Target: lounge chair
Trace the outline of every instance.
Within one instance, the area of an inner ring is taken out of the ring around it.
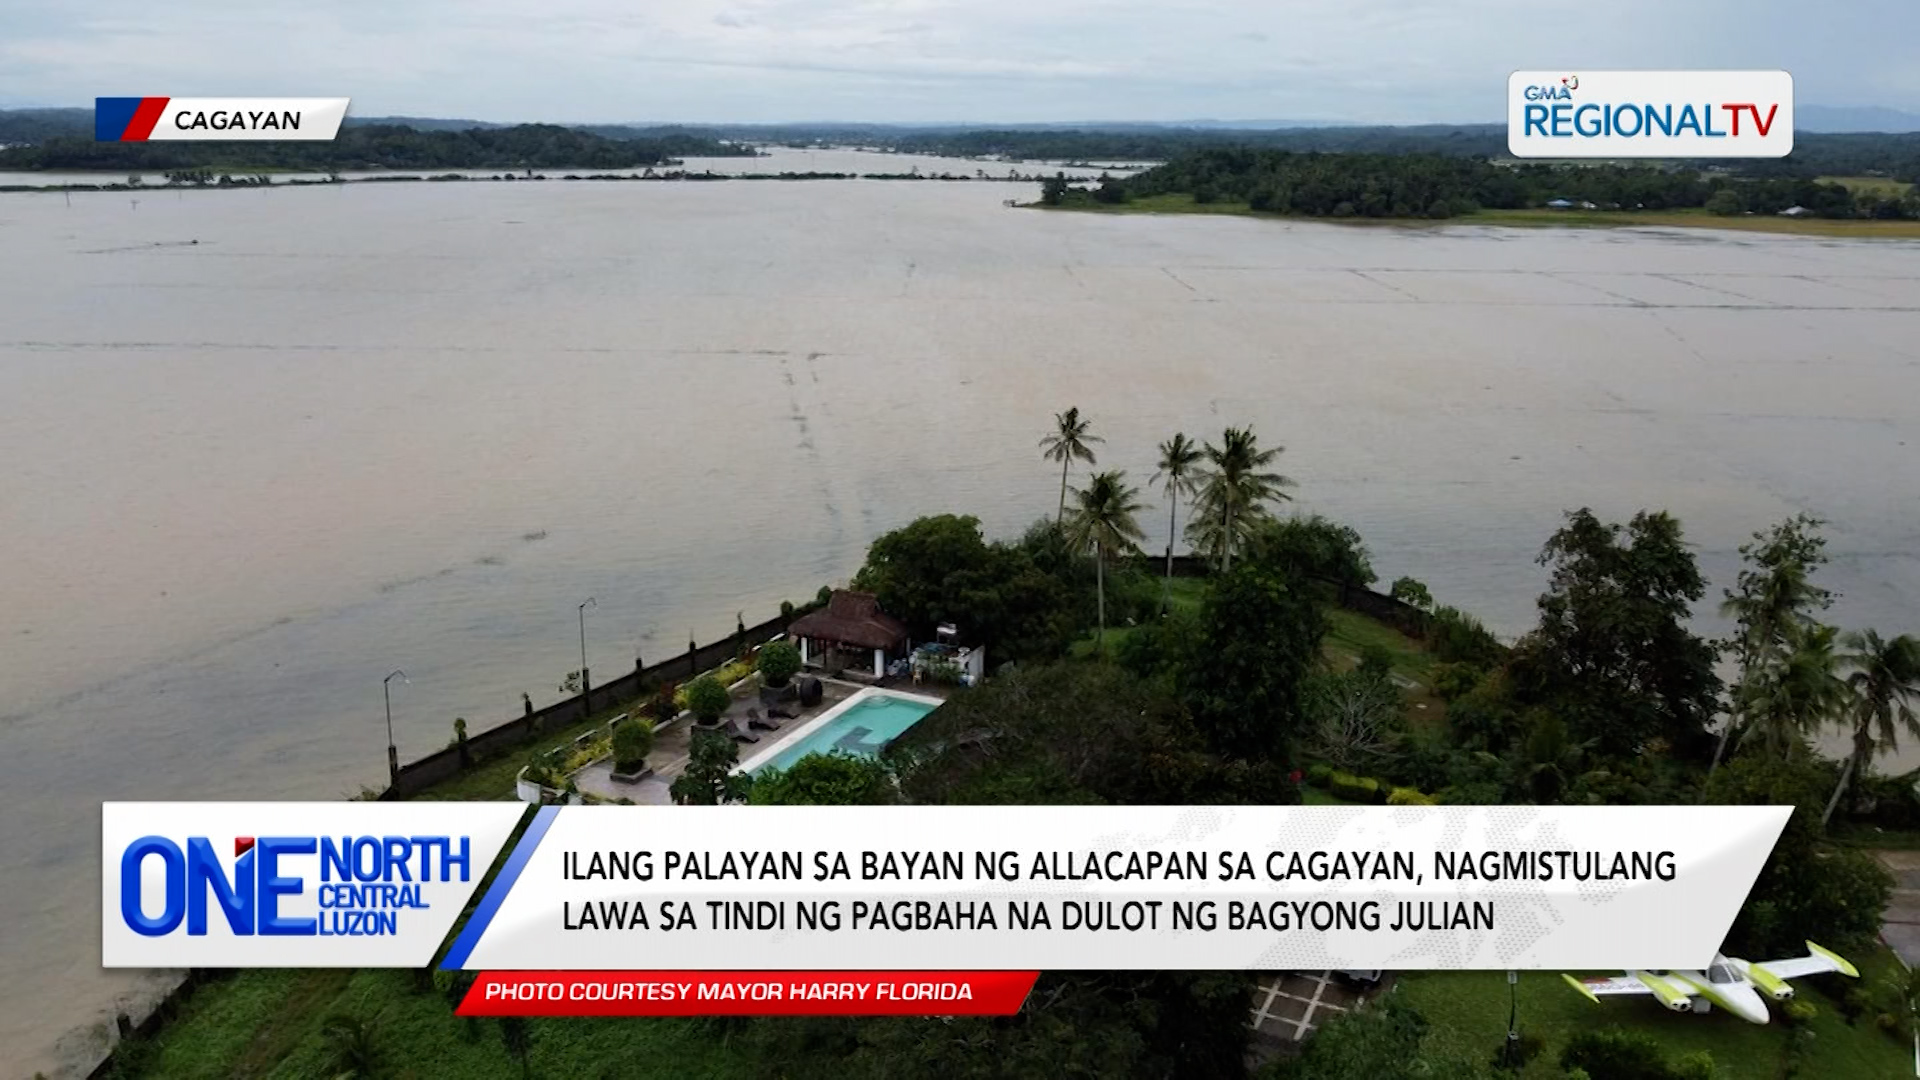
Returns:
[[[747,721],[741,718],[727,718],[722,725],[722,730],[737,742],[757,743],[761,738],[751,730]]]
[[[781,725],[777,719],[762,719],[758,708],[748,708],[746,715],[746,723],[749,728],[766,731],[778,730]],[[768,709],[771,717],[772,710]]]

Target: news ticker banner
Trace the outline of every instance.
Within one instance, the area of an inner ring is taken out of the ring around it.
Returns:
[[[166,802],[102,804],[102,964],[107,967],[421,967],[429,965],[528,808],[521,803],[417,802]]]
[[[1715,806],[1601,807],[912,807],[550,807],[540,809],[441,963],[443,967],[490,971],[916,971],[1163,969],[1688,969],[1710,962],[1792,810],[1787,807]]]
[[[348,108],[350,98],[196,98],[150,96],[146,97],[97,97],[95,111],[96,141],[329,141],[335,138]]]
[[[1788,156],[1794,143],[1793,78],[1786,70],[1696,70],[1692,71],[1518,71],[1511,73],[1507,89],[1510,153],[1520,158],[1760,158]]]

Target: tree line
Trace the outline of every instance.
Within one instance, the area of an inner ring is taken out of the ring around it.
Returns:
[[[478,128],[461,131],[422,131],[398,125],[345,125],[335,140],[324,142],[98,142],[83,136],[55,136],[33,144],[0,149],[0,170],[42,170],[53,169],[139,171],[214,169],[278,169],[295,170],[485,168],[519,169],[565,167],[619,169],[661,165],[683,156],[734,156],[748,151],[701,136],[678,132],[647,139],[616,139],[560,126],[531,124],[499,128]]]
[[[1556,201],[1601,210],[1666,210],[1704,207],[1719,213],[1776,213],[1798,204],[1818,216],[1836,218],[1920,218],[1920,191],[1854,193],[1841,184],[1789,178],[1750,179],[1664,165],[1496,163],[1484,159],[1433,154],[1304,153],[1244,147],[1221,147],[1187,152],[1129,178],[1106,177],[1091,191],[1075,188],[1060,176],[1044,183],[1041,201],[1052,206],[1077,202],[1124,203],[1140,197],[1173,194],[1190,195],[1197,203],[1238,202],[1257,211],[1319,217],[1446,218],[1480,211],[1542,207]]]

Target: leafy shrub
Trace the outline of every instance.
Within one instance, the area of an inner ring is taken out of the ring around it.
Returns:
[[[1449,704],[1470,692],[1484,675],[1484,670],[1476,664],[1455,662],[1434,664],[1427,670],[1428,683],[1435,694]]]
[[[1682,1063],[1670,1063],[1665,1056],[1661,1043],[1649,1036],[1613,1028],[1602,1031],[1582,1031],[1570,1038],[1560,1058],[1561,1067],[1566,1070],[1581,1069],[1591,1077],[1609,1080],[1689,1080],[1702,1074],[1697,1071],[1702,1062],[1697,1058]],[[1705,1058],[1705,1078],[1712,1075],[1711,1058]]]
[[[1394,787],[1386,800],[1388,805],[1399,806],[1413,806],[1436,805],[1438,800],[1413,788],[1401,787]]]
[[[726,688],[713,674],[698,677],[687,685],[684,692],[686,707],[703,723],[712,724],[729,708],[731,698]]]
[[[1489,667],[1502,659],[1506,651],[1505,646],[1476,618],[1451,607],[1443,606],[1432,611],[1429,623],[1427,641],[1429,648],[1440,661],[1451,663],[1470,663]]]
[[[624,774],[634,772],[643,766],[655,743],[655,732],[652,723],[643,717],[633,717],[615,724],[612,733],[612,747],[616,771]]]
[[[779,641],[768,644],[760,650],[757,661],[758,672],[768,686],[783,687],[801,668],[801,658],[798,650],[791,642]]]
[[[1342,772],[1334,772],[1329,779],[1329,789],[1336,797],[1355,802],[1375,803],[1382,802],[1385,794],[1380,782],[1370,777],[1358,777]]]
[[[1306,768],[1305,775],[1307,783],[1311,786],[1324,789],[1328,787],[1334,771],[1330,766],[1324,763],[1315,763]]]
[[[1315,514],[1278,519],[1265,523],[1252,537],[1248,550],[1248,558],[1286,568],[1306,576],[1367,586],[1376,580],[1365,544],[1353,528]]]
[[[537,753],[529,758],[524,771],[524,779],[529,782],[552,788],[559,786],[559,776],[550,753]]]
[[[680,711],[680,701],[679,689],[675,684],[668,682],[660,687],[646,708],[653,716],[657,724],[664,724],[674,719]]]

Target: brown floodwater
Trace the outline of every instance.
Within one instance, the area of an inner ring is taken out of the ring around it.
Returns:
[[[360,185],[272,190],[0,195],[0,513],[8,552],[0,567],[0,921],[0,1058],[31,1072],[90,1059],[111,1004],[145,993],[152,982],[98,970],[98,804],[102,799],[339,797],[384,777],[381,677],[396,667],[393,722],[403,760],[445,745],[457,715],[477,729],[518,711],[521,691],[544,703],[579,659],[575,606],[586,598],[591,666],[608,673],[709,640],[852,573],[872,536],[922,514],[963,510],[1005,535],[1055,508],[1057,473],[1034,449],[1055,410],[1078,405],[1105,438],[1099,461],[1145,483],[1160,439],[1251,423],[1297,481],[1297,505],[1358,526],[1383,580],[1409,573],[1510,636],[1527,627],[1543,576],[1532,560],[1564,509],[1588,504],[1609,518],[1662,507],[1682,517],[1718,596],[1747,534],[1802,509],[1829,519],[1834,621],[1896,632],[1920,627],[1920,244],[1692,231],[1349,227],[1225,218],[1053,214],[1004,207],[1032,186],[859,181],[810,183]],[[1163,513],[1147,513],[1150,549],[1162,543]]]

